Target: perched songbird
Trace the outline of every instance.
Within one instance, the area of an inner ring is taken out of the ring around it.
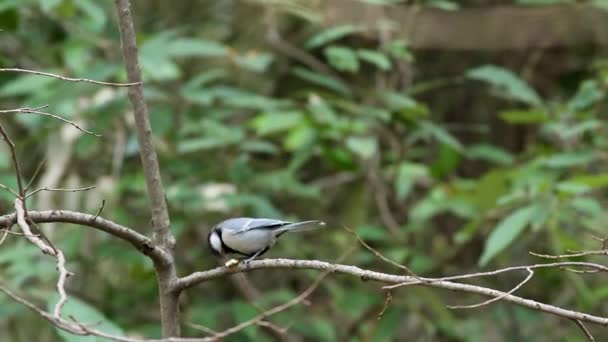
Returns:
[[[278,237],[287,232],[293,232],[311,230],[325,226],[324,222],[316,220],[297,222],[289,222],[271,219],[243,218],[233,218],[221,222],[214,226],[210,231],[208,235],[208,240],[209,246],[214,254],[221,256],[228,254],[239,254],[247,257],[245,260],[246,263],[261,255],[274,245]]]

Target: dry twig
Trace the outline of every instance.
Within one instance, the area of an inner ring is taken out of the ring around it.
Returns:
[[[0,68],[0,72],[17,72],[26,73],[44,76],[56,78],[64,81],[75,82],[83,82],[96,84],[101,85],[120,87],[128,87],[138,85],[142,82],[124,83],[118,83],[99,81],[83,78],[71,78],[51,73],[44,72],[32,70],[17,68]]]
[[[87,130],[83,128],[74,122],[57,115],[51,113],[40,111],[40,109],[48,108],[48,104],[40,107],[34,108],[29,108],[27,107],[14,109],[4,110],[0,110],[0,113],[9,113],[32,114],[36,114],[51,117],[63,122],[71,125],[77,129],[85,133],[98,137],[102,137],[102,135],[97,134],[93,132]]]
[[[519,289],[533,277],[534,273],[530,268],[527,268],[528,273],[527,277],[512,289],[508,292],[507,292],[500,296],[492,298],[481,303],[469,305],[446,306],[451,309],[464,309],[475,308],[487,305],[493,302],[501,300],[504,297],[513,293]]]

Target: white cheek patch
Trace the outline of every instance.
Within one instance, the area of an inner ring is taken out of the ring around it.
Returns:
[[[212,249],[216,251],[217,253],[222,254],[223,254],[223,251],[221,239],[219,237],[216,233],[212,233],[209,239],[210,244]]]

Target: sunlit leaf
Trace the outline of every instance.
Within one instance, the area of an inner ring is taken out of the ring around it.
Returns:
[[[346,146],[354,153],[358,155],[364,159],[369,159],[377,152],[378,148],[376,139],[371,137],[349,137],[346,141]]]
[[[379,69],[386,71],[390,70],[392,65],[390,59],[380,52],[372,50],[364,49],[358,49],[357,54],[360,59],[374,65]]]
[[[181,39],[172,40],[164,47],[169,55],[177,57],[186,57],[193,56],[202,57],[213,56],[215,57],[227,55],[227,48],[218,42],[200,39],[186,38],[179,38]]]
[[[304,119],[302,112],[296,111],[286,111],[284,112],[268,112],[260,114],[254,119],[251,122],[252,127],[256,130],[257,134],[262,135],[266,135],[291,129],[301,123]]]
[[[467,77],[477,80],[486,82],[501,89],[506,97],[512,98],[534,106],[541,106],[543,102],[534,89],[533,89],[510,70],[500,67],[492,65],[486,65],[469,70],[466,74]]]
[[[342,38],[352,34],[360,30],[356,27],[348,24],[330,28],[319,33],[310,38],[305,45],[307,49],[313,49],[319,47],[328,43]]]
[[[500,117],[506,122],[514,124],[530,124],[541,123],[545,122],[549,119],[547,113],[541,110],[511,110],[507,111],[500,112]]]
[[[72,317],[82,324],[94,324],[94,328],[110,335],[119,336],[124,336],[124,333],[122,329],[94,307],[77,298],[74,295],[70,295],[68,300],[63,308],[62,313],[62,317]],[[65,342],[98,342],[107,341],[104,338],[92,336],[82,336],[74,335],[57,328],[56,331]],[[46,309],[52,312],[55,304],[58,300],[58,295],[54,294],[50,296]]]
[[[357,72],[359,69],[359,64],[357,56],[353,50],[347,47],[341,46],[329,46],[324,49],[324,53],[330,64],[335,68],[340,71],[353,72]]]
[[[542,210],[542,206],[534,204],[516,210],[502,220],[492,232],[486,241],[484,249],[479,261],[479,266],[484,266],[495,257],[509,246],[524,230],[533,220],[536,215],[539,215],[540,210]]]
[[[350,96],[351,92],[349,88],[341,82],[329,76],[314,72],[304,68],[299,67],[295,67],[292,72],[296,76],[307,81],[326,88],[346,96]]]
[[[395,190],[398,199],[405,199],[409,194],[415,182],[421,178],[429,177],[429,170],[425,165],[406,162],[402,162],[399,166],[397,170],[397,176],[395,180]]]
[[[599,84],[594,80],[587,80],[582,82],[577,92],[570,100],[567,105],[570,110],[577,111],[583,110],[587,108],[593,104],[599,101],[604,97],[604,93],[600,88]]]
[[[509,165],[514,162],[514,158],[512,154],[501,148],[496,146],[485,144],[480,144],[469,147],[466,151],[468,158],[485,160],[496,164],[505,165]]]

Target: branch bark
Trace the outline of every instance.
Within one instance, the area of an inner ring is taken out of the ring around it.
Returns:
[[[128,242],[138,250],[152,259],[155,264],[164,264],[172,262],[171,256],[164,250],[154,245],[151,239],[139,233],[134,230],[98,216],[65,210],[57,210],[35,211],[28,210],[27,214],[29,219],[36,223],[49,223],[53,222],[70,223],[89,227],[103,231]],[[17,214],[14,213],[0,216],[0,227],[9,227],[17,223]]]
[[[180,336],[179,292],[170,291],[170,285],[177,276],[172,252],[175,244],[175,239],[170,230],[170,220],[165,198],[157,156],[152,139],[152,133],[147,106],[144,97],[141,73],[138,57],[138,49],[136,43],[136,38],[129,0],[116,0],[117,13],[121,39],[122,51],[129,83],[138,84],[128,88],[128,95],[133,107],[140,155],[150,202],[152,217],[152,224],[154,231],[153,239],[156,246],[164,249],[170,257],[170,262],[155,265],[159,287],[159,291],[163,337]]]
[[[434,280],[427,278],[421,281],[412,276],[390,274],[362,269],[356,266],[340,264],[333,264],[328,262],[312,260],[272,259],[252,260],[248,265],[240,264],[230,268],[220,267],[202,272],[196,272],[190,275],[177,279],[172,285],[173,291],[180,291],[206,281],[239,272],[246,272],[263,269],[312,269],[356,276],[364,280],[372,280],[385,283],[394,284],[410,283],[414,285],[421,285],[461,292],[476,294],[487,297],[501,297],[501,300],[532,309],[565,318],[587,322],[604,326],[608,326],[608,318],[583,313],[562,308],[509,294],[505,292],[479,286],[442,280]],[[575,266],[590,267],[589,263],[580,263],[573,262],[569,263],[542,264],[505,269],[512,270],[567,266]]]

